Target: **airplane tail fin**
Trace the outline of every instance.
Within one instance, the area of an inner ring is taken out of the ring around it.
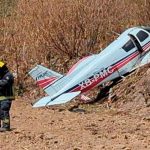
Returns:
[[[73,99],[73,98],[77,96],[82,92],[80,91],[76,92],[65,93],[53,99],[52,100],[51,96],[44,97],[39,100],[33,104],[34,109],[36,107],[42,107],[46,106],[55,105],[66,103]]]
[[[46,87],[54,83],[54,82],[64,76],[60,74],[45,67],[40,65],[38,65],[30,71],[29,74],[35,81],[36,79],[37,84],[42,88],[44,89]]]

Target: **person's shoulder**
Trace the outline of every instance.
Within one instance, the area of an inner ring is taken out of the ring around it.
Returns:
[[[9,71],[5,74],[5,77],[8,77],[12,79],[13,78],[14,78],[12,73]]]

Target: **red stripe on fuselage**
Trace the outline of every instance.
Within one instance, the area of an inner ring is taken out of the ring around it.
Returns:
[[[144,46],[143,49],[145,51],[147,51],[150,47],[150,42]]]
[[[128,63],[137,56],[139,55],[139,52],[138,51],[132,54],[132,55],[121,61],[115,65],[113,67],[117,69],[119,69]]]
[[[104,77],[103,78],[101,77],[98,78],[97,81],[94,82],[88,86],[87,86],[83,89],[81,89],[81,86],[79,86],[71,91],[72,92],[79,91],[83,92],[82,93],[87,91],[91,89],[101,82],[109,76],[115,72],[128,63],[140,54],[138,53],[140,52],[136,52],[134,53],[130,56],[119,62],[115,65],[113,66],[112,67],[110,71],[112,73],[106,73],[108,74]],[[92,82],[92,79],[91,80]]]
[[[49,77],[51,78],[44,79],[37,81],[37,83],[41,88],[45,88],[47,86],[51,84],[49,83],[52,83],[58,78],[54,77]]]

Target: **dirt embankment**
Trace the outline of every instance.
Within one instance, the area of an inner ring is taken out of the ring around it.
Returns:
[[[46,150],[122,150],[150,150],[150,106],[149,108],[150,101],[150,81],[149,77],[150,73],[149,65],[133,73],[127,77],[120,83],[114,87],[114,92],[116,95],[116,101],[114,101],[109,110],[106,106],[106,101],[102,105],[98,102],[93,104],[81,105],[77,106],[85,111],[81,112],[70,112],[68,109],[76,104],[74,101],[66,105],[51,107],[47,108],[33,109],[30,104],[33,99],[33,96],[27,94],[22,97],[18,97],[14,102],[12,106],[11,112],[11,116],[12,132],[0,133],[0,150],[37,150],[41,149]]]

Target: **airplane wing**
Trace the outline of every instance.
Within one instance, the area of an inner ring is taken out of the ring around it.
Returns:
[[[53,99],[51,99],[51,96],[44,97],[39,100],[33,104],[33,107],[41,107],[53,105],[62,104],[68,102],[74,98],[75,97],[77,96],[82,92],[80,91],[77,92],[65,93]]]

